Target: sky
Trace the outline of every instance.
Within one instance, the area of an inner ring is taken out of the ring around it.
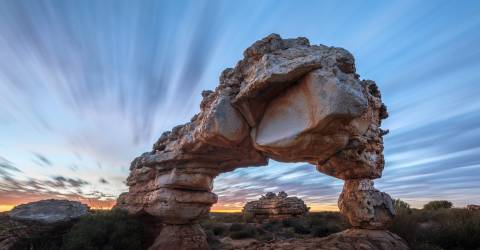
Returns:
[[[131,159],[149,150],[161,133],[187,121],[199,110],[202,90],[215,88],[222,69],[235,65],[242,57],[243,50],[256,41],[272,33],[280,34],[283,38],[306,37],[313,43],[346,48],[355,56],[357,72],[362,78],[376,80],[391,116],[381,126],[391,132],[384,138],[386,165],[382,178],[374,181],[377,188],[418,208],[430,200],[443,199],[449,200],[459,207],[480,202],[480,1],[324,1],[267,1],[147,1],[0,0],[0,211],[21,203],[48,198],[65,198],[82,201],[94,207],[110,207],[119,193],[127,191],[125,183]],[[214,192],[220,196],[214,210],[239,210],[245,202],[256,199],[266,192],[286,191],[289,195],[302,197],[313,210],[337,210],[336,203],[343,181],[318,173],[313,166],[303,163],[288,164],[271,161],[267,167],[241,168],[215,178]]]

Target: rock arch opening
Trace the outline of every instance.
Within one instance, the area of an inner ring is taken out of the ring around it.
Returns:
[[[361,80],[355,72],[354,58],[349,52],[341,48],[310,44],[306,38],[284,39],[272,34],[256,42],[244,51],[244,58],[233,68],[224,69],[220,77],[220,82],[215,91],[202,91],[201,111],[188,122],[162,134],[151,151],[141,155],[132,162],[128,179],[129,192],[123,194],[118,198],[117,206],[134,214],[146,213],[158,218],[165,225],[151,249],[208,249],[204,235],[197,221],[209,212],[211,205],[217,202],[217,196],[212,191],[214,177],[241,167],[267,165],[269,159],[284,162],[307,162],[315,165],[319,172],[344,180],[345,184],[338,203],[341,212],[345,214],[354,227],[370,229],[384,229],[394,212],[391,200],[388,195],[373,188],[373,179],[381,177],[384,165],[382,136],[387,132],[380,128],[381,120],[387,117],[387,111],[381,100],[380,92],[373,81]]]

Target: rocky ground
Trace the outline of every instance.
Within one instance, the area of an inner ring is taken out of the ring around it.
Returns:
[[[389,244],[389,239],[395,239],[393,235],[381,235],[381,240],[372,240],[376,235],[356,237],[354,231],[339,238],[337,233],[349,227],[344,218],[337,212],[314,213],[296,220],[289,220],[267,223],[244,223],[241,213],[211,213],[209,219],[203,220],[201,224],[208,237],[209,249],[244,249],[248,250],[257,249],[279,249],[283,250],[320,249],[350,249],[370,249],[368,244]],[[143,231],[137,219],[128,217],[124,214],[118,214],[108,211],[94,211],[91,215],[63,226],[52,227],[37,223],[13,220],[4,213],[0,213],[0,249],[120,249],[147,249],[153,239],[148,239],[148,235],[154,236],[159,233]],[[405,239],[411,249],[427,249],[441,250],[456,249],[475,250],[480,249],[480,211],[463,209],[448,209],[430,210],[406,209],[399,212],[389,230]],[[361,241],[366,237],[371,237],[368,242]],[[349,248],[353,243],[358,248]],[[334,236],[336,241],[330,241]]]

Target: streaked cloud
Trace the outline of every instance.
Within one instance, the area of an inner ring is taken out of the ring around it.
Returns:
[[[126,190],[125,182],[130,161],[139,154],[150,149],[152,144],[163,131],[189,120],[199,109],[201,90],[215,88],[221,71],[236,64],[244,49],[256,40],[274,32],[286,37],[305,36],[312,42],[343,47],[355,54],[358,73],[364,78],[377,81],[390,114],[383,127],[391,130],[385,139],[386,166],[383,178],[375,182],[378,188],[418,206],[431,199],[450,199],[459,207],[469,203],[480,203],[480,157],[480,88],[478,84],[480,77],[480,3],[471,0],[459,3],[448,1],[299,1],[141,1],[41,1],[21,0],[0,2],[0,156],[0,207],[48,197],[80,198],[112,202],[115,196]],[[333,209],[343,182],[321,174],[308,164],[285,164],[272,161],[268,167],[246,168],[223,174],[215,180],[215,191],[220,196],[216,209],[238,210],[246,201],[258,198],[263,192],[284,190],[289,194],[303,197],[312,207]]]

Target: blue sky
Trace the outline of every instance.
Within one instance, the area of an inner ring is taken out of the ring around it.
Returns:
[[[190,1],[32,1],[1,0],[0,9],[0,209],[25,201],[46,197],[91,198],[112,199],[127,188],[124,184],[130,161],[142,152],[147,151],[162,132],[187,121],[198,111],[202,90],[216,88],[220,72],[241,59],[243,50],[255,41],[275,32],[286,38],[302,36],[309,38],[311,43],[342,47],[350,51],[355,56],[357,69],[362,78],[376,80],[391,115],[382,125],[391,132],[385,138],[386,165],[383,178],[376,181],[376,187],[419,207],[431,199],[449,199],[457,206],[480,202],[480,1]],[[216,178],[215,190],[219,197],[218,209],[234,209],[265,192],[284,190],[293,195],[301,196],[314,208],[334,208],[343,182],[316,172],[313,167],[302,163],[286,164],[271,161],[268,167],[243,168]]]

